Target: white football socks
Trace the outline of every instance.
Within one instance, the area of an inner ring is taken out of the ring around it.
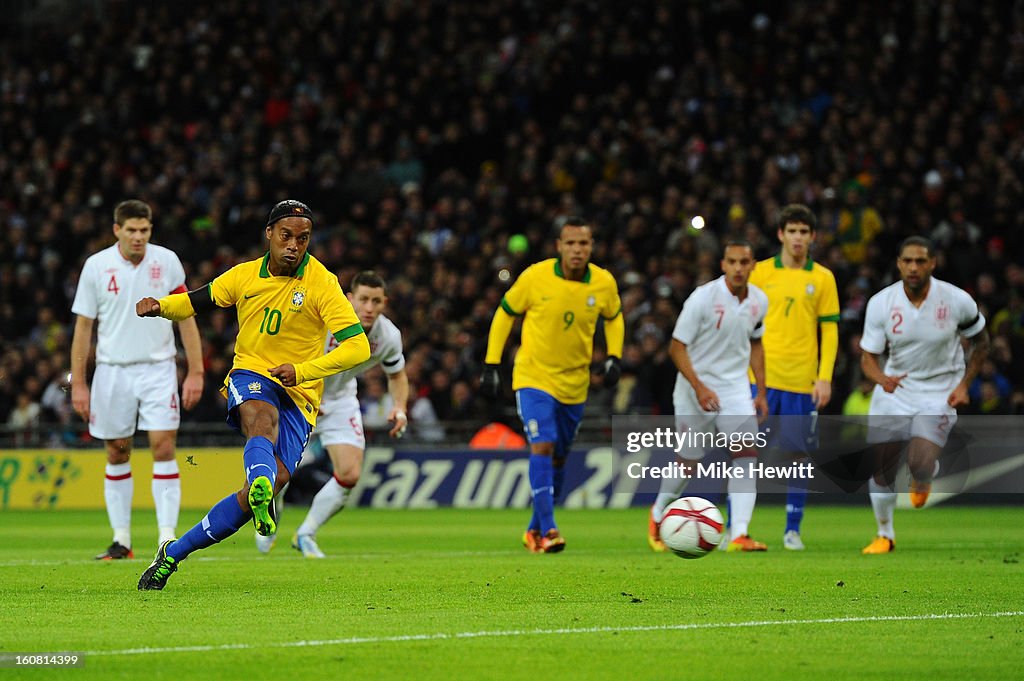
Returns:
[[[130,463],[126,462],[122,464],[107,464],[105,470],[104,493],[109,521],[114,532],[113,541],[131,549],[131,513],[134,487]]]
[[[734,460],[732,464],[732,471],[742,471],[742,477],[730,477],[727,483],[727,489],[729,497],[731,540],[749,533],[749,526],[755,506],[757,494],[756,481],[753,476],[753,466],[756,462],[756,457],[741,457]]]
[[[175,538],[181,502],[181,488],[179,470],[176,460],[169,461],[154,461],[153,465],[152,494],[155,506],[159,533],[159,543]]]
[[[894,513],[897,501],[897,495],[892,486],[882,486],[872,477],[869,481],[869,492],[878,527],[878,535],[893,540],[895,539],[894,524]]]
[[[297,531],[297,535],[315,535],[318,529],[334,515],[343,508],[348,494],[348,489],[342,486],[333,475],[313,499],[309,512]]]

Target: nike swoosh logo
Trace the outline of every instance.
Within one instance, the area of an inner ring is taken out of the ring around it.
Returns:
[[[252,294],[248,295],[245,295],[244,298],[246,300],[257,296],[259,294]]]
[[[937,478],[934,483],[932,492],[924,507],[929,507],[948,500],[1008,474],[1024,465],[1024,453],[1002,460],[987,464],[974,468],[962,473]],[[900,495],[898,506],[902,508],[910,508],[909,500],[905,501],[906,495]]]
[[[546,301],[551,299],[551,296],[542,296],[541,299],[541,301]]]

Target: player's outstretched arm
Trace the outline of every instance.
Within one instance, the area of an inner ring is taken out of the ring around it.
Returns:
[[[370,358],[370,348],[368,340],[362,329],[358,324],[354,324],[348,331],[354,334],[340,340],[339,345],[329,352],[313,360],[294,365],[292,370],[294,374],[294,385],[322,378],[348,369],[362,363]],[[271,372],[281,368],[276,367]]]
[[[161,317],[161,306],[159,300],[152,297],[147,297],[138,301],[136,305],[136,314],[140,317]]]

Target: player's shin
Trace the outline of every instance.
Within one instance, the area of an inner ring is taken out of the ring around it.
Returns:
[[[196,550],[206,548],[231,536],[247,523],[250,515],[242,509],[236,494],[232,493],[217,503],[200,522],[187,531],[183,536],[172,543],[167,550],[167,555],[179,562]]]
[[[262,476],[267,477],[271,483],[271,488],[275,485],[277,473],[277,461],[274,454],[274,445],[268,438],[260,436],[249,437],[246,442],[243,453],[243,463],[247,482],[251,485],[256,478]]]
[[[879,484],[873,476],[869,482],[869,490],[871,501],[878,527],[878,536],[890,539],[895,539],[894,524],[894,513],[897,501],[897,494],[892,486]]]
[[[753,466],[756,462],[756,456],[745,456],[741,454],[734,459],[732,466],[732,474],[727,483],[730,505],[730,523],[732,539],[747,535],[756,501],[757,492]]]
[[[529,460],[529,476],[533,497],[533,508],[539,522],[541,533],[545,534],[556,527],[554,519],[553,498],[553,469],[551,457],[546,455],[532,454]]]
[[[319,528],[343,508],[350,488],[341,484],[336,476],[332,476],[316,495],[311,504],[309,512],[297,531],[298,536],[315,535]]]
[[[181,486],[178,466],[175,460],[169,461],[155,461],[153,465],[153,476],[151,487],[156,512],[159,531],[159,544],[175,537],[179,514],[181,499]]]

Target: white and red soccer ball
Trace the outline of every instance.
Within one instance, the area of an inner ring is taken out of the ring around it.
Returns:
[[[700,558],[717,548],[724,536],[725,526],[724,518],[716,506],[708,500],[698,497],[684,497],[666,506],[660,529],[660,536],[667,548],[680,557],[689,559]]]

